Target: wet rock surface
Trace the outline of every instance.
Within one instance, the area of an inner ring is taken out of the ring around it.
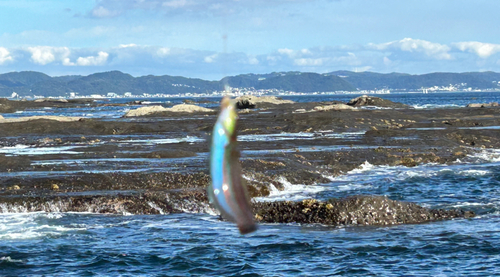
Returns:
[[[19,101],[9,100],[4,98],[0,98],[0,113],[12,113],[18,111],[23,111],[27,109],[33,108],[46,107],[74,107],[81,106],[93,103],[95,101],[92,99],[72,99],[68,100],[64,99],[53,99],[49,98],[39,99],[32,101],[22,101],[24,100]]]
[[[459,218],[465,218],[474,217],[474,213],[461,210],[440,210],[424,208],[416,204],[392,200],[382,196],[351,196],[351,197],[340,199],[332,199],[322,202],[315,199],[307,199],[297,202],[288,201],[284,202],[269,202],[255,203],[254,210],[256,220],[269,223],[304,223],[308,224],[315,223],[338,226],[349,225],[386,225],[422,223],[432,221]]]
[[[250,109],[269,106],[272,105],[289,104],[293,104],[294,102],[290,100],[284,100],[275,96],[240,96],[235,99],[237,108],[240,109]]]
[[[208,184],[208,141],[217,113],[194,114],[172,113],[162,116],[127,119],[82,119],[78,121],[61,122],[48,119],[0,123],[0,211],[85,211],[105,213],[139,213],[209,212],[205,189]],[[280,190],[285,189],[280,177],[293,184],[313,185],[330,182],[325,176],[337,176],[359,167],[366,162],[375,165],[400,165],[410,167],[427,163],[447,164],[487,148],[500,148],[500,123],[500,107],[440,109],[422,110],[404,108],[372,110],[358,107],[354,110],[325,109],[320,112],[294,112],[298,110],[313,111],[314,107],[338,104],[331,102],[317,103],[289,103],[264,105],[240,114],[239,135],[244,180],[248,184],[251,197],[268,196],[272,187]],[[377,196],[354,196],[344,199],[327,199],[292,202],[254,202],[254,211],[258,221],[312,223],[339,225],[386,225],[423,222],[473,216],[471,212],[456,210],[434,210]],[[36,105],[66,105],[80,103],[37,102]]]
[[[377,97],[365,95],[358,97],[351,100],[347,103],[347,105],[354,106],[374,106],[380,107],[401,108],[410,108],[410,106],[404,104],[398,103],[378,97]]]

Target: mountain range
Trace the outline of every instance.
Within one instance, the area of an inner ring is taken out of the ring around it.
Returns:
[[[424,88],[454,85],[455,87],[479,89],[499,89],[500,73],[492,72],[444,73],[433,73],[418,75],[413,75],[401,73],[391,73],[387,74],[368,72],[337,71],[323,74],[298,72],[275,72],[267,74],[245,74],[226,77],[219,81],[213,81],[169,75],[157,76],[152,75],[137,77],[118,71],[97,73],[86,76],[75,75],[52,77],[43,73],[29,71],[0,74],[0,97],[10,97],[14,91],[20,96],[68,96],[72,93],[83,96],[99,94],[115,93],[121,95],[127,92],[137,95],[148,94],[152,95],[159,94],[209,93],[215,91],[220,91],[227,85],[237,88],[272,89],[299,92],[325,92],[388,89],[395,90],[417,90]]]

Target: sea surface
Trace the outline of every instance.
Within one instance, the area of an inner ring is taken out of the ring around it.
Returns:
[[[322,199],[362,194],[385,195],[394,200],[412,201],[429,208],[462,208],[476,212],[478,216],[471,219],[461,219],[423,224],[382,227],[331,227],[319,225],[281,224],[261,224],[257,232],[242,237],[232,223],[219,221],[215,211],[206,214],[112,215],[80,213],[0,213],[0,276],[334,276],[489,276],[500,275],[500,149],[486,149],[448,165],[428,164],[410,168],[399,166],[376,166],[366,163],[359,168],[340,176],[326,176],[331,182],[312,186],[289,183],[285,178],[277,178],[285,187],[285,191],[274,190],[269,197],[258,198],[254,201],[299,200],[310,197]],[[380,95],[386,99],[404,103],[422,109],[463,107],[469,103],[500,102],[500,93],[496,92],[478,93],[400,94]],[[55,115],[67,115],[97,118],[120,118],[130,107],[85,107],[78,109],[40,109],[2,116]],[[13,155],[43,155],[65,151],[70,156],[86,149],[76,147],[43,149],[17,145],[1,147],[0,152]],[[154,137],[127,137],[120,141],[125,148],[129,144],[160,144],[177,143],[183,140],[195,142],[204,138],[183,137],[180,133],[168,138]],[[75,171],[101,172],[114,170],[114,163],[76,160],[38,161],[75,164]],[[297,101],[347,101],[356,95],[314,95],[284,97]],[[167,161],[144,161],[144,167],[120,166],[118,170],[172,170]],[[314,146],[314,139],[303,133],[278,135],[275,139],[310,139],[310,144]],[[182,98],[176,98],[147,100],[168,106],[183,102]],[[178,161],[187,164],[206,162],[206,154]],[[266,138],[248,136],[240,138],[242,142]],[[243,158],[259,154],[259,150],[243,153]],[[102,101],[127,102],[135,99],[111,99]],[[364,134],[341,134],[355,138]],[[336,149],[315,149],[313,151],[331,151]],[[215,107],[215,102],[203,105]]]

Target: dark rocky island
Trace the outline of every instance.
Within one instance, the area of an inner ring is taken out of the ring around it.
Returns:
[[[0,120],[0,145],[4,149],[22,144],[33,150],[63,148],[69,150],[39,155],[1,154],[0,212],[31,211],[42,211],[151,214],[189,212],[211,212],[205,190],[210,179],[208,172],[208,139],[217,115],[215,111],[163,110],[138,116],[114,119],[96,119],[28,118],[24,120]],[[500,125],[500,107],[494,105],[464,108],[419,110],[372,97],[352,102],[353,109],[321,108],[317,107],[337,107],[335,102],[307,103],[289,103],[255,102],[240,111],[239,129],[243,172],[252,197],[268,196],[272,188],[285,189],[278,176],[294,184],[314,185],[331,182],[326,176],[338,176],[357,168],[366,162],[375,165],[400,165],[410,167],[427,163],[448,164],[482,149],[500,148],[500,137],[497,129],[487,127]],[[381,196],[368,196],[358,195],[345,198],[309,199],[299,201],[253,202],[256,221],[267,222],[318,223],[332,225],[387,225],[424,222],[475,216],[471,211],[431,209]],[[58,102],[2,101],[2,106],[10,107],[3,112],[21,110],[40,105],[66,107],[82,105],[80,101]],[[307,134],[307,139],[268,139],[283,133],[288,134]],[[145,141],[173,137],[184,138],[175,143],[149,143]],[[388,109],[363,109],[358,106],[381,104]],[[83,160],[89,164],[53,161]],[[336,134],[355,134],[356,140],[351,136],[339,136]],[[143,166],[145,170],[127,170]],[[158,166],[149,165],[158,161]],[[87,167],[102,169],[95,171]]]

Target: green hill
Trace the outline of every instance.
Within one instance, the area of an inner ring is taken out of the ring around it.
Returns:
[[[97,73],[86,76],[73,75],[69,76],[52,77],[39,72],[26,71],[0,74],[0,97],[10,97],[14,91],[21,96],[67,96],[71,93],[85,95],[115,93],[120,95],[129,92],[135,95],[152,94],[208,93],[223,90],[225,84],[237,88],[272,89],[299,92],[324,92],[385,89],[402,90],[416,90],[426,87],[455,85],[477,89],[499,89],[500,73],[490,72],[441,73],[432,73],[420,75],[414,75],[398,73],[385,74],[370,72],[337,71],[325,74],[295,72],[274,72],[266,74],[245,74],[226,77],[219,81],[209,81],[200,79],[166,75],[157,77],[152,75],[137,77],[118,71],[114,71]]]
[[[334,71],[328,74],[341,77],[358,89],[363,90],[385,89],[404,90],[417,90],[423,87],[458,85],[463,84],[464,87],[470,87],[476,89],[484,89],[499,88],[496,81],[500,81],[500,73],[488,72],[451,73],[432,73],[419,75],[415,75],[396,73],[385,74],[369,72]]]

